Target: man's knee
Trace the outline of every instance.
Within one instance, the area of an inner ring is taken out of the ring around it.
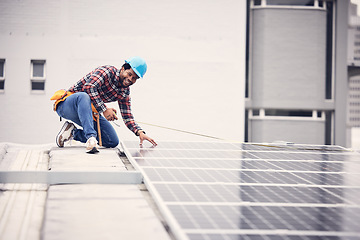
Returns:
[[[112,148],[116,148],[114,147],[118,146],[119,142],[119,140],[117,137],[116,139],[112,139],[111,143],[109,144],[110,146],[108,147]]]
[[[87,93],[83,92],[77,92],[76,94],[75,92],[77,99],[78,97],[78,101],[79,100],[91,101],[90,97]]]
[[[116,137],[112,137],[111,140],[104,142],[103,146],[107,148],[114,148],[118,146],[119,142],[119,140],[117,136]]]

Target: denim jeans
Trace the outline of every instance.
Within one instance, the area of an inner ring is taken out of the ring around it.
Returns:
[[[60,117],[64,118],[73,122],[82,127],[84,129],[77,129],[73,132],[74,136],[74,140],[79,141],[85,143],[87,139],[93,136],[99,141],[97,134],[97,123],[93,119],[92,115],[91,102],[90,98],[88,94],[84,92],[78,92],[73,94],[57,105],[57,109],[56,111]],[[102,141],[102,145],[105,147],[115,147],[119,144],[119,140],[116,132],[112,125],[102,116],[100,114],[100,125]]]

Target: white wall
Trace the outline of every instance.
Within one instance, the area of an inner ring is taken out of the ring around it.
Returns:
[[[356,127],[352,127],[354,128],[351,128],[351,148],[356,150],[360,151],[360,128]]]
[[[136,120],[146,122],[242,141],[244,134],[244,93],[246,2],[234,0],[216,0],[212,1],[200,0],[168,1],[164,0],[140,1],[51,1],[29,0],[20,1],[2,0],[0,4],[0,58],[6,58],[6,69],[5,92],[0,95],[0,142],[37,143],[53,142],[61,125],[49,99],[56,90],[69,87],[78,80],[97,66],[108,64],[120,67],[126,58],[136,55],[142,56],[148,63],[148,71],[145,78],[132,87],[133,112]],[[30,94],[30,59],[45,59],[47,68],[46,89],[44,94]],[[142,124],[147,133],[157,140],[208,140],[189,135],[147,126]],[[119,134],[121,139],[137,139],[123,124]]]

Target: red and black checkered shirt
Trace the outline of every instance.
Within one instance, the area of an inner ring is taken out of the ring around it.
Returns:
[[[120,70],[112,66],[102,66],[97,68],[91,72],[81,79],[71,87],[68,91],[75,92],[85,92],[89,95],[94,106],[100,114],[106,110],[105,103],[109,102],[118,101],[119,108],[124,122],[129,129],[136,134],[138,130],[142,129],[137,125],[131,112],[131,104],[130,91],[129,86],[125,88],[121,86],[119,76]]]

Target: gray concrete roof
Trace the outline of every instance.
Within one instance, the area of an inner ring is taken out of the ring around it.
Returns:
[[[0,239],[108,239],[171,239],[164,226],[161,219],[142,184],[61,184],[57,185],[39,184],[8,184],[0,184]],[[112,172],[135,171],[124,164],[118,154],[118,149],[101,149],[100,153],[95,155],[86,154],[84,147],[77,146],[58,148],[53,145],[22,145],[7,143],[0,143],[0,171],[19,171],[72,172],[100,172],[104,174]]]

